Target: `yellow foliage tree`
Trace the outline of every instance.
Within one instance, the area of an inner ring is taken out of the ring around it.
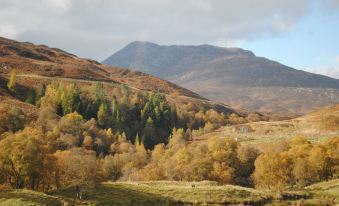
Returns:
[[[17,71],[13,70],[12,69],[10,78],[7,84],[8,89],[12,92],[14,93],[16,90],[16,86],[15,88],[16,84],[16,72]]]

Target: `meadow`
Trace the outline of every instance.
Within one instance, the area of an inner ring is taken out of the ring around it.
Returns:
[[[328,206],[338,204],[339,192],[339,179],[338,179],[309,186],[303,189],[293,189],[286,191],[275,191],[259,190],[237,186],[229,185],[219,185],[214,181],[191,182],[158,181],[140,182],[107,182],[100,184],[93,193],[87,195],[86,200],[75,200],[75,188],[70,188],[54,191],[48,194],[26,190],[8,190],[0,191],[0,206],[13,205],[22,206],[26,205],[37,206],[79,205],[112,205],[116,206],[135,205],[267,205],[271,206],[278,205],[301,205]]]

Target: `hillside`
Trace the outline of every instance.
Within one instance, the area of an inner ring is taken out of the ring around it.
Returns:
[[[93,60],[84,59],[56,48],[50,48],[44,45],[36,45],[25,42],[19,42],[0,37],[0,95],[5,96],[11,96],[6,89],[6,83],[12,70],[15,69],[18,80],[18,94],[23,101],[29,88],[37,88],[41,85],[55,81],[69,82],[70,83],[75,82],[84,88],[94,84],[99,81],[103,82],[107,85],[116,88],[120,88],[124,85],[130,88],[131,92],[143,93],[147,91],[159,92],[167,95],[169,100],[180,105],[191,102],[198,106],[208,108],[214,108],[219,111],[226,113],[235,111],[226,105],[214,103],[191,91],[164,80],[144,73],[133,71],[127,69],[103,65]],[[107,92],[112,92],[110,88],[106,88]]]
[[[213,137],[231,137],[236,139],[243,144],[248,144],[253,145],[264,151],[275,149],[274,144],[284,141],[294,137],[302,136],[313,142],[322,142],[331,137],[339,137],[339,104],[319,109],[297,118],[283,121],[261,121],[223,127],[214,132],[194,137],[195,140],[203,142]]]
[[[339,80],[324,76],[310,73],[292,68],[271,60],[264,58],[255,56],[252,52],[238,48],[224,48],[207,45],[195,46],[161,46],[153,43],[143,42],[133,42],[102,62],[106,64],[120,66],[141,71],[166,79],[191,90],[210,99],[228,104],[239,108],[243,108],[258,111],[286,113],[303,113],[308,112],[317,108],[339,102]]]

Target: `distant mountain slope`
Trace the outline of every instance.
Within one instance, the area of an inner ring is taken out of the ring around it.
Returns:
[[[203,107],[207,109],[212,108],[224,113],[235,112],[234,110],[226,105],[215,103],[189,90],[148,74],[143,73],[122,68],[107,66],[93,60],[80,58],[76,56],[56,48],[50,48],[44,45],[36,45],[25,42],[20,42],[0,37],[0,97],[12,98],[6,86],[6,83],[12,70],[15,69],[17,74],[18,90],[18,95],[22,95],[22,99],[26,98],[28,89],[33,88],[43,84],[55,81],[72,82],[76,82],[81,88],[87,88],[99,81],[107,85],[107,90],[111,90],[115,88],[121,89],[123,85],[128,87],[134,92],[139,93],[143,93],[147,91],[159,92],[167,95],[169,100],[179,105],[190,103]]]
[[[171,81],[192,90],[210,99],[223,102],[231,105],[253,110],[266,111],[271,111],[283,113],[303,113],[324,106],[339,102],[339,80],[321,75],[314,74],[291,68],[274,61],[264,58],[255,56],[251,51],[247,51],[239,48],[224,48],[207,45],[195,46],[161,46],[156,44],[145,42],[133,42],[107,59],[102,62],[106,64],[120,66],[152,74]]]

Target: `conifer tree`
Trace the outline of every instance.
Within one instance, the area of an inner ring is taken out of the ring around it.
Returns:
[[[36,104],[36,93],[34,89],[30,89],[28,93],[28,95],[25,101],[27,103],[34,105]]]
[[[159,138],[157,138],[156,131],[154,127],[154,123],[151,117],[150,116],[147,120],[146,124],[143,130],[143,133],[142,142],[148,150],[149,149],[153,149],[154,146],[159,143]]]

